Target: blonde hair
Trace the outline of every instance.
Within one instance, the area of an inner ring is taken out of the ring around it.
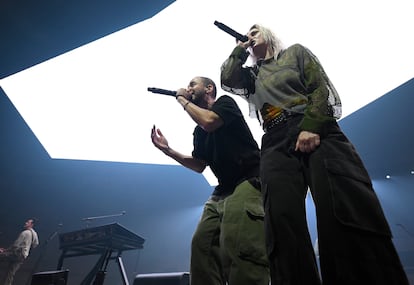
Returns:
[[[269,47],[273,52],[273,56],[277,58],[278,55],[284,48],[282,41],[275,35],[273,31],[259,24],[254,24],[250,29],[250,30],[254,29],[258,29],[259,31],[262,35],[264,40],[269,46]]]

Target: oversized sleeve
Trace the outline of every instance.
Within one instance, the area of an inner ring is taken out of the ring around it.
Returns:
[[[254,78],[252,78],[251,67],[243,67],[243,65],[246,61],[249,55],[249,54],[244,48],[240,46],[236,46],[226,61],[222,64],[221,69],[221,85],[222,89],[232,94],[241,96],[246,99],[249,95],[254,93]]]
[[[304,112],[304,118],[300,125],[301,129],[317,133],[323,136],[326,134],[326,128],[330,123],[335,121],[341,117],[341,102],[338,94],[319,61],[308,48],[302,47],[302,52],[298,60],[307,92],[308,102]]]

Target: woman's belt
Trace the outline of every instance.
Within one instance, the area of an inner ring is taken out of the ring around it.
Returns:
[[[266,132],[268,132],[273,128],[287,121],[288,118],[297,115],[299,115],[299,113],[283,110],[282,112],[275,117],[273,118],[265,124],[263,126],[263,130]]]

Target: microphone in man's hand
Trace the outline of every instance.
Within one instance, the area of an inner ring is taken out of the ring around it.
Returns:
[[[158,88],[148,87],[148,89],[147,90],[153,93],[161,94],[166,95],[173,96],[175,97],[177,93],[176,91],[169,90]]]

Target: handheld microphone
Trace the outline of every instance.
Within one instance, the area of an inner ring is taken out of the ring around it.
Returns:
[[[175,97],[177,92],[175,91],[168,90],[164,89],[149,87],[148,88],[147,90],[154,93],[166,95],[173,96]]]
[[[226,25],[220,22],[216,21],[213,23],[219,28],[225,32],[236,38],[238,40],[242,42],[244,42],[248,41],[248,37],[237,32]]]

